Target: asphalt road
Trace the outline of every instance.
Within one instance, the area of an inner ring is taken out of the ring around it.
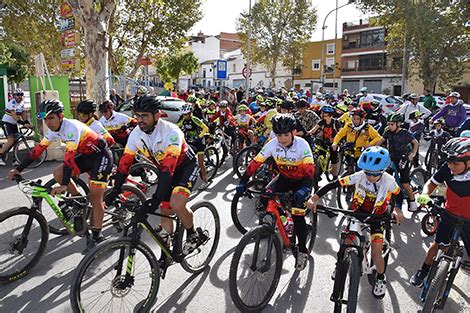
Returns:
[[[207,191],[192,195],[191,203],[200,200],[210,201],[216,206],[221,219],[221,237],[217,251],[209,267],[200,275],[189,275],[178,264],[169,268],[166,278],[160,284],[155,312],[231,312],[236,310],[230,297],[228,280],[230,263],[236,246],[241,236],[232,224],[230,213],[230,204],[237,182],[230,168],[230,158]],[[0,287],[0,312],[70,312],[69,288],[73,271],[82,257],[81,252],[85,244],[83,239],[66,236],[56,236],[51,234],[45,254],[36,267],[23,279]],[[328,312],[333,310],[333,304],[329,299],[333,285],[330,275],[334,269],[336,254],[338,248],[339,220],[319,216],[318,233],[315,246],[307,268],[301,272],[294,271],[294,258],[290,255],[286,256],[283,266],[282,276],[275,294],[264,312],[302,312]],[[388,285],[386,297],[382,300],[375,300],[371,294],[371,288],[364,276],[361,280],[359,295],[358,312],[418,312],[421,306],[418,296],[420,290],[408,284],[409,278],[421,264],[426,250],[432,240],[421,233],[419,222],[423,213],[411,214],[405,210],[406,221],[401,225],[393,229],[393,249],[387,270]],[[446,312],[470,312],[470,281],[468,272],[460,271],[457,277],[445,309]],[[4,180],[8,169],[4,167],[0,169],[0,212],[19,206],[29,205],[29,202],[15,184]],[[26,178],[40,178],[44,181],[51,177],[50,173],[57,162],[47,162],[40,168],[23,172]]]

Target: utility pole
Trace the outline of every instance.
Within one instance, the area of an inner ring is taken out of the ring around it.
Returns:
[[[336,53],[337,49],[336,45],[337,35],[337,30],[338,12],[338,0],[336,0],[335,17],[335,31],[334,44],[335,46],[333,58],[334,59],[333,66],[333,87],[334,93],[337,93],[336,88]],[[349,2],[348,3],[349,5]]]
[[[408,57],[407,38],[407,32],[405,27],[404,36],[404,45],[403,52],[402,71],[402,84],[401,82],[402,88],[402,94],[406,93],[407,85],[406,87],[408,68]]]
[[[247,51],[247,60],[245,72],[245,82],[246,88],[245,93],[245,97],[248,101],[249,96],[249,92],[250,72],[250,55],[251,35],[251,17],[252,19],[251,12],[251,0],[249,0],[248,22],[248,30]]]

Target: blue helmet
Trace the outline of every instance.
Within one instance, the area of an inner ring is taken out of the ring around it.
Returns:
[[[321,110],[321,111],[326,113],[330,113],[330,114],[334,112],[334,108],[328,105],[326,105],[322,107]]]
[[[370,147],[363,151],[358,161],[358,167],[363,170],[367,171],[376,172],[383,171],[387,169],[391,162],[390,156],[388,150],[382,147],[376,146],[372,146],[374,147]]]
[[[461,132],[460,137],[465,137],[470,138],[470,130],[465,130]]]

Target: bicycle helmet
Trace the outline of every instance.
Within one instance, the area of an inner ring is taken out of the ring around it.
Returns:
[[[89,99],[90,100],[85,100],[80,102],[77,107],[77,112],[87,114],[93,113],[96,111],[97,105],[94,101]]]
[[[348,110],[348,109],[347,105],[340,103],[336,105],[336,109],[337,109],[343,112],[347,112]]]
[[[323,98],[323,94],[321,92],[317,92],[316,94],[316,98],[320,99]]]
[[[399,113],[391,113],[387,118],[387,122],[391,122],[400,123],[404,121],[404,119],[403,114]]]
[[[284,134],[293,131],[296,126],[296,120],[292,115],[288,114],[277,114],[271,119],[272,123],[272,129],[275,134]]]
[[[355,115],[362,117],[360,118],[364,118],[366,116],[366,112],[361,108],[357,107],[358,108],[354,108],[351,112],[353,117]]]
[[[294,103],[290,100],[286,100],[284,101],[280,104],[280,108],[282,109],[293,110],[294,106]]]
[[[241,104],[243,105],[239,105],[238,109],[237,107],[237,112],[243,111],[247,111],[249,110],[248,106]]]
[[[19,88],[15,90],[13,95],[16,96],[24,96],[24,91],[20,88]]]
[[[306,108],[308,105],[306,100],[302,98],[303,99],[301,99],[296,103],[296,107],[299,108]]]
[[[368,88],[366,87],[362,87],[360,90],[361,93],[367,92],[366,93],[368,92]]]
[[[264,100],[263,96],[259,95],[257,97],[256,95],[256,100],[262,102],[260,101],[264,101]]]
[[[419,97],[417,94],[413,93],[411,94],[410,94],[408,98],[411,99],[415,100],[420,98]]]
[[[99,105],[99,111],[103,113],[103,112],[114,109],[114,103],[109,100],[105,100],[104,102]],[[137,101],[136,99],[135,101]]]
[[[192,112],[192,105],[190,103],[186,103],[182,106],[181,113],[183,114],[187,114]]]
[[[247,105],[248,103],[246,99],[242,99],[240,102],[240,105]]]
[[[196,103],[198,99],[196,97],[192,95],[191,95],[187,98],[187,102],[194,103]]]
[[[387,169],[391,162],[390,155],[388,150],[382,147],[378,146],[373,146],[364,150],[361,155],[358,161],[358,167],[364,171],[377,172],[381,172]]]
[[[371,101],[370,104],[373,109],[376,109],[380,107],[380,101],[375,99]]]
[[[448,95],[451,97],[461,98],[460,97],[460,93],[453,91],[455,92],[452,92]]]
[[[216,102],[214,100],[210,100],[207,102],[207,106],[214,105],[216,105]]]
[[[334,108],[328,105],[324,105],[326,106],[321,107],[321,110],[322,112],[331,114],[334,113]]]
[[[461,132],[460,137],[470,138],[470,130],[465,130]]]
[[[463,137],[451,138],[442,148],[442,152],[446,153],[447,157],[446,162],[461,162],[465,161],[470,160],[470,138]]]
[[[133,106],[133,111],[136,112],[146,112],[155,113],[159,111],[160,107],[160,102],[161,101],[157,100],[156,96],[146,95],[144,95],[139,97],[134,101]]]
[[[422,115],[420,111],[412,111],[414,112],[410,113],[409,118],[412,119],[419,119],[420,116],[421,118],[421,114]]]
[[[138,86],[137,91],[140,95],[144,95],[148,93],[148,91],[146,87],[144,86]]]
[[[347,97],[346,96],[343,100],[343,101],[345,105],[349,105],[353,103],[351,102],[353,102],[351,98]]]
[[[39,107],[39,111],[37,114],[37,118],[39,119],[43,119],[52,113],[58,114],[63,112],[64,108],[62,103],[58,100],[52,99],[42,101]]]
[[[445,124],[445,120],[442,118],[438,119],[433,122],[434,126],[436,124],[441,124],[443,127]]]
[[[222,100],[221,102],[220,100],[219,106],[222,107],[227,107],[228,106],[228,102],[226,100]]]

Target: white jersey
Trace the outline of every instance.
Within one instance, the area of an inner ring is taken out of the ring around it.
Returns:
[[[362,103],[369,103],[373,101],[374,99],[374,97],[368,94],[368,95],[361,97],[359,101],[360,105]]]
[[[14,98],[7,103],[5,110],[5,114],[3,116],[2,121],[5,122],[16,125],[17,121],[12,117],[11,112],[15,112],[18,115],[22,114],[24,110],[24,101],[19,102],[19,104]]]
[[[413,103],[409,101],[405,101],[405,102],[398,111],[398,113],[402,113],[404,116],[404,120],[405,122],[409,122],[411,121],[409,117],[412,112],[418,111],[422,114],[422,118],[425,119],[430,116],[433,113],[421,104],[414,105]]]
[[[120,129],[124,126],[128,125],[132,119],[132,118],[122,113],[116,112],[114,110],[112,116],[108,119],[106,119],[103,115],[100,119],[99,122],[111,133]]]

